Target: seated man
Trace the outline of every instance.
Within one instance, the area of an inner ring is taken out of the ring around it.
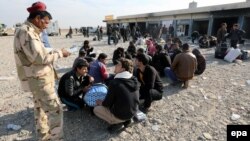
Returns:
[[[210,47],[210,44],[209,39],[207,35],[204,35],[200,37],[198,43],[199,41],[199,47],[202,48],[206,48]]]
[[[79,50],[79,54],[77,58],[75,59],[80,58],[84,58],[86,61],[87,59],[87,61],[89,64],[95,60],[94,58],[86,55],[86,51],[83,49],[81,50]]]
[[[171,62],[173,62],[176,55],[182,52],[180,48],[178,43],[173,43],[175,44],[171,44],[171,46],[169,50],[168,51],[169,54],[171,59]]]
[[[109,78],[109,74],[106,67],[106,63],[107,55],[103,53],[101,53],[95,61],[91,63],[89,70],[89,76],[90,74],[93,78],[94,76],[94,83],[105,83],[105,81]]]
[[[167,52],[165,51],[161,45],[156,45],[156,53],[152,58],[152,65],[158,72],[161,77],[162,77],[166,76],[164,74],[164,70],[166,67],[170,67],[171,63],[171,59]]]
[[[130,40],[129,45],[127,49],[127,53],[131,55],[133,59],[136,55],[136,48],[133,42],[131,41]]]
[[[136,75],[138,80],[141,84],[139,92],[140,92],[140,99],[145,99],[144,104],[141,110],[146,113],[150,107],[153,100],[159,100],[162,98],[163,90],[163,84],[158,73],[155,69],[155,68],[149,65],[148,64],[148,60],[145,54],[140,54],[136,56],[136,58],[135,62],[138,68],[137,70],[137,74]]]
[[[189,49],[189,45],[187,44],[183,44],[183,48],[182,46],[183,52],[177,55],[176,56],[172,64],[171,63],[171,68],[167,67],[165,69],[165,75],[173,81],[173,84],[175,84],[179,82],[184,82],[184,88],[187,88],[188,86],[188,80],[192,79],[194,75],[194,73],[197,67],[197,61],[195,55],[191,53]]]
[[[90,44],[88,40],[85,40],[82,47],[80,48],[79,53],[80,55],[80,51],[84,50],[86,53],[86,57],[95,58],[96,57],[96,53],[90,53],[94,51],[93,50],[94,48],[90,46]]]
[[[152,57],[150,55],[146,54],[146,53],[144,49],[145,48],[140,48],[137,50],[137,54],[135,55],[144,54],[145,54],[145,55],[147,58],[149,62],[150,65],[152,62]]]
[[[95,103],[100,106],[95,106],[94,111],[95,115],[111,124],[112,125],[108,127],[108,130],[112,132],[122,128],[124,126],[125,127],[129,125],[131,121],[131,118],[134,116],[138,109],[139,101],[139,84],[136,78],[132,76],[133,68],[133,62],[130,60],[122,58],[123,59],[120,59],[115,67],[114,73],[116,74],[113,80],[109,83],[108,93],[104,100],[104,101],[99,100]]]
[[[197,50],[196,48],[192,50],[192,52],[195,56],[197,60],[197,68],[195,72],[195,74],[199,75],[203,73],[205,71],[206,67],[206,59],[205,58],[198,49]]]
[[[74,68],[70,71],[64,74],[60,80],[59,82],[58,93],[59,96],[62,102],[63,103],[67,105],[69,111],[70,110],[76,110],[81,108],[84,107],[84,103],[81,97],[80,99],[80,96],[84,94],[88,89],[90,86],[93,79],[91,76],[87,75],[88,69],[88,64],[86,60],[82,59],[78,59],[75,64]]]
[[[198,31],[194,31],[194,33],[193,31],[191,35],[192,41],[193,45],[194,43],[194,41],[199,38],[200,35]]]
[[[114,50],[112,60],[114,65],[116,65],[119,59],[124,58],[125,58],[125,53],[124,48],[120,47],[118,47],[118,48]]]

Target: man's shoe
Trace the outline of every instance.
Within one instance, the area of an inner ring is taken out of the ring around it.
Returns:
[[[132,124],[132,120],[130,119],[128,120],[124,122],[123,121],[124,128],[130,127]]]
[[[182,82],[180,81],[176,81],[171,83],[170,84],[170,85],[175,86],[182,84]]]
[[[184,84],[183,88],[188,88],[189,83],[188,79],[187,81],[184,81],[183,84]]]
[[[146,114],[149,112],[149,108],[151,107],[139,107],[139,110]]]
[[[67,105],[67,110],[70,111],[77,111],[78,109],[74,107],[68,106]]]
[[[123,123],[117,123],[119,124],[114,124],[110,125],[107,129],[109,132],[110,133],[112,134],[113,133],[121,131],[121,130],[123,127]]]

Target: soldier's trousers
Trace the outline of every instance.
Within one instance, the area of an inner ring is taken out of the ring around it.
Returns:
[[[54,73],[49,75],[38,78],[33,78],[29,79],[29,85],[31,89],[33,95],[34,107],[34,114],[36,127],[36,131],[37,139],[40,141],[47,141],[49,140],[54,141],[63,140],[63,112],[58,98],[55,92],[54,85]]]

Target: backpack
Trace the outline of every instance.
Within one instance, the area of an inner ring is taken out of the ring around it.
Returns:
[[[97,84],[93,84],[90,88],[86,93],[83,98],[83,100],[87,105],[91,107],[95,107],[96,106],[96,102],[98,99],[103,100],[104,100],[107,94],[108,90],[107,86],[103,84],[99,83],[95,83]]]
[[[226,43],[221,43],[220,45],[219,43],[215,49],[215,58],[222,59],[224,59],[225,55],[226,57],[227,52],[229,49],[229,48]]]
[[[244,50],[241,50],[242,56],[241,54],[241,59],[244,60],[248,59],[249,57],[248,51]]]

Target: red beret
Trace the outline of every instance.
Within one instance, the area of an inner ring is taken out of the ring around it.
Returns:
[[[45,11],[46,10],[46,6],[43,2],[37,1],[39,2],[33,3],[31,7],[27,8],[27,11],[30,13],[32,13],[36,11]]]

